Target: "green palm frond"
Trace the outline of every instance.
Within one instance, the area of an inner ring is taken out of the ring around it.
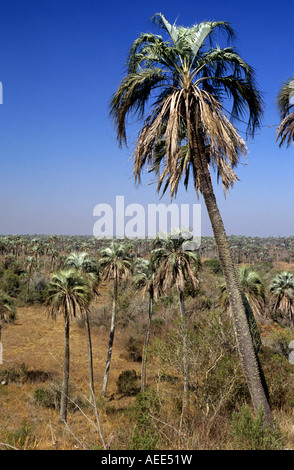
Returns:
[[[134,42],[129,51],[126,66],[126,75],[111,100],[110,113],[113,118],[120,144],[127,143],[126,130],[126,120],[128,116],[143,118],[145,111],[147,115],[139,132],[134,153],[134,174],[136,181],[140,182],[141,173],[144,167],[149,171],[154,171],[159,179],[158,189],[164,193],[169,186],[171,198],[175,197],[179,182],[183,177],[186,189],[192,175],[197,194],[200,189],[199,177],[195,160],[195,149],[191,152],[192,137],[196,135],[201,137],[201,154],[207,156],[207,163],[216,171],[225,191],[234,185],[238,178],[234,170],[242,158],[246,158],[247,148],[245,142],[239,135],[232,121],[241,118],[248,121],[247,130],[252,136],[260,125],[263,109],[262,97],[256,86],[254,70],[241,57],[233,47],[222,48],[214,43],[216,33],[224,35],[227,40],[234,39],[234,31],[226,21],[206,21],[190,27],[184,27],[169,23],[162,13],[156,13],[153,18],[162,34],[142,34]],[[232,106],[228,117],[222,103],[229,98]]]
[[[133,267],[132,259],[130,257],[124,244],[112,241],[111,245],[101,250],[100,253],[99,265],[104,279],[105,280],[113,279],[115,277],[120,278],[127,279],[132,271]]]
[[[269,290],[273,300],[273,308],[275,312],[280,312],[283,317],[289,317],[290,321],[293,326],[294,322],[294,274],[289,272],[284,271],[276,276],[271,282]]]
[[[1,290],[0,291],[0,327],[2,323],[13,323],[16,317],[16,307],[15,302],[11,297]]]
[[[48,285],[46,303],[49,315],[55,318],[57,314],[61,314],[65,316],[72,317],[82,316],[85,311],[87,311],[92,297],[90,286],[84,276],[75,269],[71,269],[67,270],[63,270],[53,274]]]
[[[280,147],[285,144],[288,148],[293,141],[294,144],[294,77],[291,77],[283,84],[279,91],[277,99],[277,103],[281,118],[281,122],[277,130],[277,136],[276,141],[280,140],[279,145]]]
[[[198,285],[198,279],[197,274],[201,266],[200,259],[198,253],[190,250],[185,250],[185,245],[189,240],[185,237],[180,232],[173,235],[169,234],[164,237],[158,237],[154,240],[153,245],[152,254],[154,266],[156,267],[156,273],[154,283],[156,296],[157,294],[167,292],[174,284],[180,292],[184,291],[185,284],[188,279],[191,282],[195,290]]]

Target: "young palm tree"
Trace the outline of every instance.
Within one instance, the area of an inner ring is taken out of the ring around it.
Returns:
[[[117,304],[118,288],[120,279],[127,279],[131,273],[132,267],[132,263],[130,258],[127,253],[125,246],[121,243],[113,241],[110,246],[105,248],[100,251],[100,256],[99,263],[101,270],[103,280],[113,280],[113,303],[111,323],[107,358],[102,389],[102,397],[106,396],[109,373],[115,332],[115,325],[117,310]]]
[[[80,253],[72,252],[67,258],[65,262],[65,267],[74,268],[85,276],[88,282],[93,295],[98,297],[98,286],[100,278],[99,273],[99,269],[97,261],[89,256],[87,252]],[[90,393],[92,399],[94,396],[94,385],[93,364],[92,345],[90,325],[89,318],[88,309],[84,313],[84,318],[86,330],[88,353],[89,373],[89,377]]]
[[[65,327],[65,349],[63,373],[63,379],[61,395],[60,412],[60,421],[66,421],[67,415],[67,406],[69,378],[70,356],[69,331],[70,331],[70,320],[76,317],[82,317],[88,310],[91,299],[91,291],[86,279],[80,273],[73,269],[53,273],[49,283],[46,302],[49,315],[56,319],[57,314],[63,315]]]
[[[250,267],[246,266],[241,266],[238,271],[240,283],[242,291],[250,305],[254,313],[258,315],[264,316],[265,304],[265,287],[263,282],[261,278],[257,272],[253,271]],[[225,281],[220,287],[220,303],[223,308],[229,308],[229,303]]]
[[[262,113],[262,99],[255,85],[253,70],[232,47],[213,47],[213,35],[218,31],[231,38],[235,35],[230,26],[224,21],[206,21],[188,28],[170,24],[162,14],[155,14],[155,20],[167,38],[153,34],[142,34],[134,42],[130,49],[126,66],[126,75],[112,98],[110,111],[115,123],[119,144],[126,143],[126,119],[131,114],[143,117],[148,105],[149,113],[140,132],[134,151],[134,177],[139,183],[143,168],[147,165],[149,170],[157,172],[158,190],[164,193],[169,187],[170,197],[176,196],[179,183],[182,178],[186,189],[192,175],[195,191],[203,196],[210,219],[227,286],[235,333],[241,362],[255,410],[262,405],[268,423],[271,419],[271,412],[262,382],[257,360],[242,299],[241,289],[232,259],[226,234],[215,196],[210,172],[211,168],[216,169],[218,178],[221,178],[224,190],[230,188],[238,179],[234,169],[247,151],[246,144],[226,115],[222,103],[225,97],[232,99],[231,117],[243,116],[248,110],[248,133],[253,134],[260,124]]]
[[[270,285],[269,290],[271,295],[273,299],[273,310],[280,313],[283,318],[289,318],[291,326],[294,327],[294,274],[289,272],[283,272],[275,276]]]
[[[139,258],[136,261],[134,271],[133,282],[136,287],[142,288],[143,292],[143,298],[147,292],[149,296],[148,323],[147,321],[145,339],[143,348],[142,361],[141,388],[141,393],[144,393],[146,385],[147,361],[147,356],[150,337],[151,329],[151,325],[153,309],[154,295],[154,284],[156,272],[155,263],[154,265],[152,253],[151,254],[150,260]]]
[[[7,294],[0,290],[0,353],[1,351],[0,360],[0,365],[2,362],[2,347],[1,338],[3,325],[6,323],[13,323],[16,317],[16,308],[14,300],[9,296]]]
[[[152,252],[154,260],[154,264],[157,268],[154,284],[155,292],[161,292],[165,293],[175,285],[178,293],[182,325],[183,345],[184,392],[183,407],[183,412],[187,409],[189,386],[189,376],[188,339],[187,322],[184,299],[184,291],[186,283],[188,279],[196,290],[198,284],[197,273],[200,266],[200,259],[198,255],[195,251],[185,250],[185,245],[187,241],[180,232],[178,236],[168,235],[162,238],[157,238],[154,243],[154,248]]]
[[[246,312],[251,331],[251,333],[256,351],[259,351],[262,343],[255,316],[259,315],[264,316],[265,306],[265,286],[258,273],[257,273],[247,266],[241,266],[238,271],[240,283],[242,291],[244,307]],[[229,310],[230,306],[227,291],[226,284],[225,282],[220,285],[220,294],[219,298],[220,306],[225,310]]]
[[[281,122],[277,130],[277,141],[280,140],[279,146],[286,144],[288,148],[291,142],[294,142],[294,77],[292,77],[284,83],[281,88],[278,95],[277,102],[280,113],[281,118]]]

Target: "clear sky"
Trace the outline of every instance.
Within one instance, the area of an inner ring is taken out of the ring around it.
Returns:
[[[93,209],[99,203],[115,204],[115,195],[124,195],[126,203],[158,203],[159,199],[149,177],[144,178],[141,186],[137,189],[132,178],[131,149],[119,149],[108,111],[109,100],[122,78],[125,56],[132,42],[142,32],[155,31],[150,19],[155,12],[162,12],[169,21],[188,26],[206,20],[227,20],[239,35],[235,45],[242,57],[255,68],[257,80],[265,102],[265,112],[262,129],[248,145],[248,166],[240,166],[238,173],[240,180],[225,200],[220,186],[215,190],[228,234],[255,236],[288,236],[294,234],[293,184],[294,180],[294,147],[280,149],[275,142],[275,132],[279,119],[275,101],[280,84],[294,73],[294,36],[293,32],[294,0],[267,1],[259,0],[240,2],[233,0],[208,0],[202,1],[180,0],[150,0],[141,2],[133,0],[1,0],[0,5],[0,78],[3,88],[3,102],[0,106],[0,234],[92,234],[94,222]],[[180,191],[176,203],[198,203],[192,186],[188,192]],[[204,203],[200,197],[202,208],[202,235],[211,235],[211,231]],[[130,127],[131,136],[135,129]],[[170,202],[166,197],[162,202]]]

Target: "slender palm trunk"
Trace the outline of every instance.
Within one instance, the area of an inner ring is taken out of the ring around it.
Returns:
[[[149,310],[148,321],[146,331],[145,341],[144,343],[142,361],[142,367],[141,388],[141,393],[144,393],[146,385],[146,381],[147,361],[147,356],[150,337],[151,328],[151,324],[153,307],[153,293],[154,292],[150,291],[149,296]]]
[[[184,296],[182,291],[178,289],[179,297],[180,309],[182,324],[183,348],[183,358],[184,380],[184,384],[183,405],[182,414],[184,414],[186,410],[188,405],[189,387],[189,370],[188,347],[188,342],[187,325],[185,308],[184,301]]]
[[[113,346],[115,329],[115,322],[117,310],[117,295],[118,283],[117,272],[115,275],[114,282],[114,286],[113,305],[111,323],[109,342],[108,349],[105,372],[104,377],[102,391],[102,397],[106,396],[108,380],[109,375],[109,371],[111,363],[111,359]]]
[[[93,364],[92,345],[91,334],[89,321],[89,317],[88,312],[85,312],[85,321],[86,331],[87,341],[88,357],[89,377],[90,397],[91,400],[95,399],[94,398],[94,385],[93,368]]]
[[[62,422],[66,421],[67,415],[68,390],[69,382],[69,369],[70,359],[69,336],[69,318],[67,314],[65,316],[65,352],[64,357],[63,376],[63,380],[61,393],[60,414],[60,421]]]
[[[235,335],[241,363],[244,375],[246,379],[255,412],[262,405],[267,423],[272,422],[272,416],[269,404],[261,378],[261,374],[256,353],[254,348],[250,330],[245,311],[240,287],[237,274],[233,263],[223,222],[219,211],[214,193],[210,174],[205,154],[201,145],[201,135],[197,135],[193,132],[192,148],[198,172],[201,192],[204,198],[218,250],[219,258],[222,266],[227,288],[228,296],[230,304]],[[194,129],[198,129],[198,123],[196,123]]]

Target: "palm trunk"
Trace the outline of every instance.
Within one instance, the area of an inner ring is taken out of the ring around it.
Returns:
[[[115,329],[115,322],[117,310],[117,295],[118,283],[117,274],[115,274],[114,283],[114,290],[113,305],[111,323],[109,342],[107,358],[105,371],[102,390],[102,397],[106,396],[108,380],[109,375],[109,371],[111,363],[111,360],[113,345]]]
[[[142,361],[142,367],[141,388],[141,393],[144,393],[146,385],[146,380],[147,360],[147,356],[150,337],[151,325],[152,316],[153,304],[153,293],[154,292],[150,291],[149,304],[149,310],[148,321],[146,331],[145,341],[144,343]]]
[[[189,371],[188,348],[188,343],[187,326],[183,292],[179,289],[179,295],[180,309],[182,324],[183,346],[183,358],[184,380],[184,386],[183,405],[182,414],[183,416],[188,406],[189,384]]]
[[[93,364],[92,347],[91,334],[89,320],[88,312],[85,312],[85,321],[87,340],[88,356],[89,376],[90,395],[90,399],[94,401],[94,387],[93,368]]]
[[[264,411],[266,422],[269,423],[273,420],[269,404],[261,377],[261,372],[258,363],[258,359],[254,348],[250,330],[242,298],[241,289],[239,283],[237,274],[233,263],[223,222],[217,204],[213,189],[210,172],[208,166],[202,143],[202,137],[198,131],[198,123],[196,122],[195,127],[197,134],[193,131],[192,146],[193,154],[198,173],[200,185],[200,189],[204,199],[212,227],[225,280],[230,304],[235,335],[242,368],[249,390],[255,412],[261,405]]]
[[[69,336],[69,318],[67,314],[65,316],[65,352],[64,357],[63,376],[63,380],[61,393],[60,412],[60,421],[62,422],[66,421],[67,415],[68,390],[69,382],[69,369],[70,359]]]

